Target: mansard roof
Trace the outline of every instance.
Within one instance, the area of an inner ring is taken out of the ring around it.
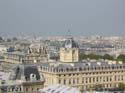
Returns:
[[[63,46],[61,47],[68,48],[79,48],[78,44],[75,42],[73,38],[69,38],[65,40]]]
[[[40,80],[40,75],[38,70],[36,66],[26,65],[19,65],[15,67],[14,66],[14,70],[13,68],[14,72],[15,73],[11,74],[10,78],[13,80],[18,80],[23,79],[20,77],[24,77],[25,80],[28,81],[30,80],[30,76],[31,74],[35,74],[36,75],[36,79],[39,80]]]

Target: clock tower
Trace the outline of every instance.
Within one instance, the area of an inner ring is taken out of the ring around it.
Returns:
[[[69,38],[66,40],[65,41],[63,45],[60,49],[60,61],[63,62],[78,62],[79,60],[79,49],[78,45],[74,40],[73,38]]]

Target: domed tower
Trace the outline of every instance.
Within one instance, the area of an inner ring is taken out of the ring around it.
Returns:
[[[77,43],[72,39],[74,38],[69,38],[66,40],[65,41],[63,45],[60,49],[60,61],[63,62],[78,62],[79,60],[79,47]]]

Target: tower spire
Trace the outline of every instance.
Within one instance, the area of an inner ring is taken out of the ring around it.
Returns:
[[[71,37],[71,31],[72,30],[68,29],[68,37]]]

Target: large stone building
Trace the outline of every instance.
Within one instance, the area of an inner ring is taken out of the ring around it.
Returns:
[[[40,67],[40,63],[39,65],[41,70],[41,72],[45,78],[45,86],[47,86],[51,84],[62,84],[74,87],[77,87],[81,89],[86,89],[93,88],[99,85],[101,85],[105,88],[111,88],[118,87],[118,84],[121,83],[125,83],[125,65],[120,63],[116,63],[107,61],[99,61],[91,62],[87,61],[85,62],[81,62],[68,64],[56,63],[52,64],[48,63],[42,63]]]
[[[69,39],[71,40],[66,41],[64,45],[65,45],[64,47],[60,49],[60,62],[50,62],[38,63],[34,64],[37,65],[39,69],[40,73],[42,73],[45,78],[45,86],[51,85],[54,84],[61,84],[69,86],[76,87],[82,90],[91,89],[95,88],[98,86],[100,86],[104,88],[112,88],[119,87],[117,86],[121,83],[125,83],[125,64],[124,64],[121,62],[112,61],[108,60],[88,60],[78,61],[79,57],[78,59],[79,50],[77,46],[76,46],[77,44],[72,40],[74,39]]]

